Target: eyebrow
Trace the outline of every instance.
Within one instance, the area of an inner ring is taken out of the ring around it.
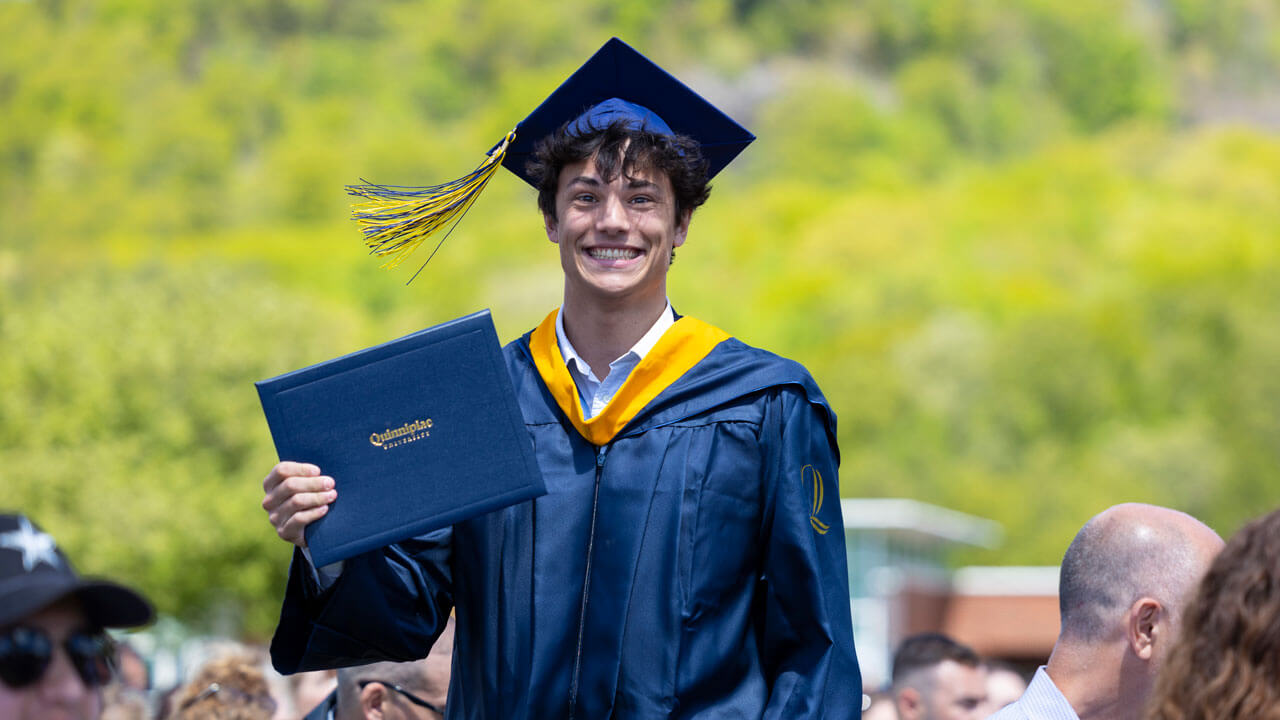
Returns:
[[[645,188],[660,189],[658,185],[650,181],[638,178],[628,178],[628,187],[632,189]]]
[[[576,185],[586,185],[592,187],[599,187],[603,185],[599,180],[593,177],[585,176],[577,176],[566,183],[566,188]]]
[[[590,187],[600,187],[604,184],[599,179],[589,176],[577,176],[570,180],[566,184],[566,188],[572,187],[576,185],[584,185]],[[642,188],[651,189],[660,189],[658,185],[650,181],[638,178],[628,178],[628,189],[635,189]]]

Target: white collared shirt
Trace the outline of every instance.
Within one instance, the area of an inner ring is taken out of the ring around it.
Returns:
[[[657,343],[662,336],[675,322],[674,312],[668,299],[665,309],[646,333],[624,354],[610,363],[608,372],[603,380],[599,379],[591,368],[571,344],[564,330],[563,307],[557,312],[556,332],[559,349],[578,391],[581,406],[586,419],[592,418],[605,408],[637,365]]]
[[[991,716],[986,720],[1079,720],[1078,715],[1047,674],[1045,666],[1041,666],[1037,670],[1030,684],[1019,699]]]

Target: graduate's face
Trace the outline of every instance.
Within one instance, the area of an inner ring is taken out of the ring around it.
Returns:
[[[684,244],[689,224],[689,212],[677,218],[671,181],[664,173],[637,169],[629,176],[621,172],[609,182],[604,180],[592,159],[564,166],[561,171],[556,199],[557,218],[544,217],[548,238],[558,245],[565,278],[565,302],[588,302],[609,306],[665,303],[666,293],[665,279],[673,249]]]

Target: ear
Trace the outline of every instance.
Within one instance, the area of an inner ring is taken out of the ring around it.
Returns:
[[[1156,643],[1163,640],[1162,634],[1166,617],[1166,610],[1158,600],[1150,597],[1141,597],[1131,606],[1127,615],[1126,638],[1131,651],[1141,660],[1150,661],[1154,656]]]
[[[367,720],[379,720],[384,717],[388,693],[387,688],[378,682],[367,684],[362,690],[359,697],[360,703],[361,717]]]
[[[543,214],[544,224],[544,229],[550,242],[559,244],[556,236],[557,220],[549,214],[545,213]]]
[[[914,720],[924,716],[923,699],[919,691],[911,687],[906,687],[896,694],[895,701],[898,717],[902,720]]]
[[[683,245],[687,237],[687,234],[691,220],[692,210],[685,210],[677,220],[675,236],[673,242],[673,247],[679,247]]]

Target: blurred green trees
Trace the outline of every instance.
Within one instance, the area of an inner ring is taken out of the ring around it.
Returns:
[[[304,298],[280,292],[244,268],[150,265],[110,273],[95,268],[50,282],[12,276],[0,289],[0,347],[0,445],[3,449],[3,506],[26,509],[58,537],[81,568],[127,577],[143,585],[163,611],[187,617],[209,617],[229,603],[248,627],[262,630],[274,621],[270,604],[245,601],[272,595],[288,548],[264,535],[259,476],[275,461],[249,379],[266,377],[352,346],[357,317],[338,308],[321,313]]]
[[[405,288],[414,260],[390,273],[365,256],[340,186],[359,179],[422,185],[460,175],[607,37],[618,34],[723,106],[761,138],[720,178],[672,272],[675,306],[808,365],[840,414],[844,495],[913,497],[994,518],[1008,530],[1005,547],[957,559],[987,563],[1056,563],[1070,534],[1097,509],[1125,499],[1164,503],[1199,514],[1224,534],[1280,501],[1280,139],[1280,8],[1268,0],[1133,2],[1025,0],[829,0],[546,4],[319,0],[55,0],[0,3],[0,489],[0,506],[26,509],[65,543],[82,569],[140,583],[165,611],[196,623],[228,622],[259,637],[272,627],[288,552],[263,519],[259,481],[274,459],[252,382],[488,306],[505,339],[526,331],[559,301],[559,270],[527,188],[500,175],[419,280]]]

